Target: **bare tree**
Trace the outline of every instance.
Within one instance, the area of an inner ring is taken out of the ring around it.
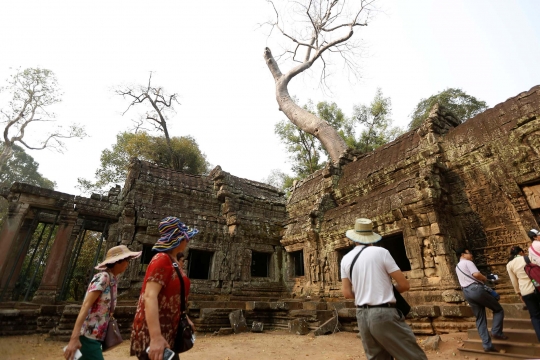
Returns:
[[[282,73],[276,60],[267,46],[264,52],[264,58],[276,84],[276,97],[280,111],[284,112],[288,119],[299,128],[319,139],[329,155],[333,163],[337,165],[340,158],[347,149],[346,143],[331,125],[296,104],[288,92],[288,84],[296,76],[311,68],[316,61],[320,59],[322,66],[320,81],[324,87],[328,72],[329,60],[325,59],[331,54],[339,55],[348,69],[357,74],[356,56],[359,44],[351,40],[356,27],[367,26],[374,0],[358,0],[354,1],[336,0],[309,0],[287,1],[291,8],[284,10],[278,10],[275,1],[267,0],[272,6],[275,12],[275,20],[268,23],[273,30],[277,29],[288,41],[289,46],[277,59],[288,58],[296,64],[287,73]],[[286,28],[286,22],[282,20],[283,14],[292,14],[296,16],[290,28]]]
[[[28,149],[35,150],[41,150],[47,148],[52,148],[62,153],[64,146],[63,139],[72,138],[82,138],[86,136],[84,128],[72,123],[65,129],[59,126],[49,131],[39,140],[34,140],[39,144],[31,146],[25,138],[30,124],[41,122],[53,122],[55,115],[47,110],[52,105],[61,101],[61,94],[54,73],[50,70],[38,68],[28,68],[23,71],[19,70],[8,79],[8,85],[0,90],[11,93],[11,99],[8,105],[0,110],[0,123],[5,124],[3,135],[3,142],[0,155],[0,167],[7,163],[13,152],[14,144],[18,142]],[[40,131],[33,130],[34,134]]]
[[[168,118],[170,113],[175,113],[174,105],[177,104],[179,105],[177,93],[169,94],[161,87],[156,87],[151,85],[152,75],[152,71],[149,76],[148,84],[145,87],[144,85],[123,87],[115,90],[116,94],[120,95],[130,100],[128,108],[124,111],[123,115],[129,111],[131,107],[140,104],[148,104],[149,106],[140,118],[136,122],[136,130],[149,130],[143,126],[148,123],[153,129],[163,133],[167,144],[171,161],[170,167],[177,170],[180,166],[177,158],[174,154],[167,125]]]

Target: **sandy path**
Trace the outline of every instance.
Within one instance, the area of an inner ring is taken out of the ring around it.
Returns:
[[[338,333],[334,335],[316,337],[310,334],[305,336],[291,335],[281,330],[268,332],[261,334],[248,333],[218,337],[199,334],[193,349],[181,355],[181,360],[239,360],[248,359],[267,360],[282,359],[293,360],[306,359],[321,360],[366,359],[362,347],[361,341],[352,333]],[[28,336],[0,337],[0,359],[13,360],[45,360],[62,359],[62,347],[66,345],[64,342],[46,341],[46,335],[30,335]],[[427,351],[429,360],[438,360],[458,358],[457,348],[466,337],[466,333],[443,334],[439,352]],[[125,341],[122,345],[105,354],[105,360],[136,359],[129,357],[129,342]],[[425,337],[418,337],[420,344]]]

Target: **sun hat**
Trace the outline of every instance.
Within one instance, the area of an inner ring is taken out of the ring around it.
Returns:
[[[531,229],[528,233],[528,237],[532,240],[534,240],[534,237],[538,236],[540,233],[539,231],[535,229]]]
[[[354,229],[347,230],[345,234],[347,238],[355,242],[363,244],[369,244],[377,242],[383,238],[380,235],[373,232],[373,224],[370,219],[362,218],[358,218],[355,222]]]
[[[181,241],[184,240],[189,241],[194,235],[198,234],[198,230],[194,228],[189,228],[176,217],[169,216],[163,219],[160,223],[158,227],[161,236],[151,250],[158,252],[164,252],[175,248],[180,245]]]
[[[106,265],[115,263],[121,260],[128,259],[126,258],[132,259],[137,258],[141,255],[142,251],[136,252],[130,251],[128,247],[124,245],[121,245],[110,248],[107,252],[106,257],[104,261],[96,266],[95,269],[100,270],[105,270],[107,269]]]

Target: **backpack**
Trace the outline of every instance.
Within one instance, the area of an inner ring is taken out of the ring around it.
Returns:
[[[539,288],[540,286],[540,266],[533,264],[530,260],[528,256],[524,256],[524,259],[526,263],[526,265],[524,269],[526,273],[535,287],[535,288]]]

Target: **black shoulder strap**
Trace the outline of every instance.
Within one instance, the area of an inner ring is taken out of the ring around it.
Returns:
[[[367,247],[367,245],[365,245],[354,258],[351,264],[350,271],[350,280],[352,284],[352,274],[353,268],[357,260],[360,255]]]
[[[530,264],[531,262],[528,256],[524,255],[526,256],[523,256],[524,260],[525,260],[526,264]]]
[[[470,276],[466,274],[460,269],[458,265],[456,265],[456,268],[467,277],[478,283],[483,284],[483,282],[482,282],[477,279]]]
[[[178,263],[172,259],[173,258],[169,256],[172,262],[172,265],[175,270],[180,281],[180,297],[181,304],[180,308],[181,310],[181,314],[182,314],[186,311],[185,296],[185,287],[182,274],[180,272],[178,265]]]

